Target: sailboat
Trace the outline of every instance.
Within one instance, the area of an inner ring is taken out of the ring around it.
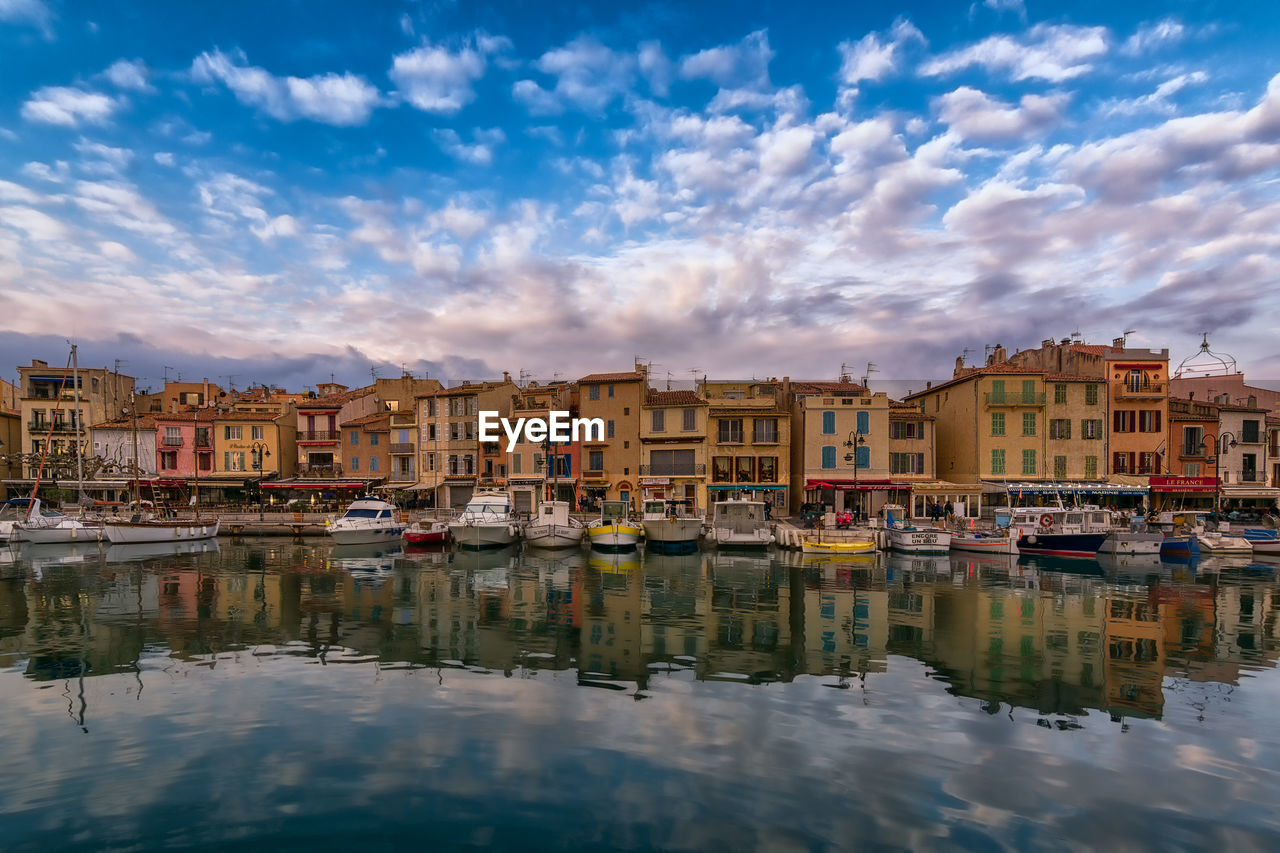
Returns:
[[[536,517],[524,524],[523,535],[530,546],[544,548],[568,548],[580,546],[586,531],[586,526],[570,515],[570,506],[568,502],[553,499],[540,503]],[[545,456],[553,474],[552,497],[558,496],[559,465],[557,456],[551,453],[551,441],[549,436],[544,442]]]
[[[197,457],[194,467],[195,475],[194,498],[195,516],[193,520],[172,520],[149,518],[139,511],[127,520],[112,519],[103,522],[103,533],[112,545],[165,542],[179,542],[213,538],[217,536],[220,522],[218,518],[202,520],[199,513],[199,462]],[[137,418],[136,405],[131,397],[135,442],[135,460],[136,452]],[[134,477],[134,506],[141,506],[137,476]],[[193,424],[198,424],[198,411],[193,416]],[[193,432],[193,446],[196,437]]]

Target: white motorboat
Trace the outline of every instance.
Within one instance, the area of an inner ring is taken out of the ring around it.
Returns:
[[[569,503],[562,501],[546,501],[539,505],[537,514],[523,527],[523,537],[530,546],[544,548],[570,548],[580,546],[586,531],[585,525],[570,516]]]
[[[184,520],[144,519],[139,513],[128,520],[109,519],[102,523],[104,535],[113,545],[196,541],[217,537],[220,522],[217,518]]]
[[[481,492],[473,496],[457,519],[449,523],[450,535],[460,546],[475,549],[509,545],[517,540],[520,532],[518,518],[512,510],[509,495],[499,492]]]
[[[627,501],[608,500],[601,502],[601,517],[587,526],[587,535],[592,546],[597,548],[614,549],[628,549],[635,548],[639,541],[643,531],[641,524],[633,520],[629,515],[629,505]]]
[[[11,541],[38,544],[55,544],[75,542],[98,542],[102,536],[101,524],[96,521],[74,518],[44,507],[39,498],[27,502],[26,513],[24,517],[12,523],[9,535]]]
[[[921,528],[904,519],[905,511],[900,505],[886,504],[884,509],[887,533],[891,550],[912,554],[938,554],[950,552],[952,536],[950,531],[940,528]]]
[[[373,544],[398,541],[404,532],[405,525],[397,519],[395,507],[383,499],[372,496],[361,496],[351,503],[342,517],[326,524],[326,532],[335,544],[345,545],[356,544]]]
[[[993,529],[974,529],[957,531],[952,533],[949,546],[951,550],[978,553],[985,553],[1005,555],[1018,555],[1018,536],[1016,531],[998,527]]]
[[[765,506],[763,502],[737,499],[713,503],[713,512],[705,536],[710,543],[720,546],[764,548],[773,543],[775,539],[765,515]]]
[[[671,548],[696,544],[702,530],[704,521],[690,501],[653,499],[645,501],[642,508],[641,521],[646,545]]]
[[[1244,537],[1232,535],[1220,529],[1216,531],[1200,530],[1196,535],[1201,554],[1215,556],[1246,556],[1254,553],[1255,546],[1260,543],[1252,543]]]

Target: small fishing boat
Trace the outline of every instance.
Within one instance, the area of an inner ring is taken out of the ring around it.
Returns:
[[[15,540],[37,544],[53,544],[88,541],[97,542],[101,540],[103,535],[102,523],[97,520],[75,518],[58,512],[42,511],[40,499],[32,499],[26,518],[15,523],[11,535]]]
[[[614,501],[606,500],[601,503],[601,516],[587,527],[586,532],[592,547],[610,549],[628,549],[635,548],[643,532],[641,524],[631,520],[628,512],[629,506],[626,501]]]
[[[460,547],[476,549],[500,547],[512,544],[518,539],[520,532],[518,517],[512,510],[510,498],[506,493],[487,491],[475,494],[466,505],[459,517],[448,525],[451,537]]]
[[[127,520],[105,520],[102,525],[104,535],[113,545],[146,543],[175,542],[208,539],[218,536],[219,519],[201,520],[178,520],[146,519],[139,513]]]
[[[1252,542],[1252,552],[1255,557],[1263,557],[1271,559],[1280,558],[1280,539],[1267,539]]]
[[[1137,554],[1158,555],[1161,551],[1165,539],[1163,535],[1157,532],[1149,532],[1122,530],[1112,530],[1105,538],[1097,553],[1102,554],[1133,555]]]
[[[413,545],[446,543],[449,539],[450,533],[448,524],[440,520],[423,519],[412,524],[405,528],[403,536],[406,542]]]
[[[885,504],[884,509],[887,532],[891,550],[912,554],[939,554],[948,553],[951,547],[952,535],[950,531],[939,528],[921,528],[903,519],[905,512],[904,508],[895,504]]]
[[[1201,554],[1197,537],[1190,533],[1185,535],[1166,533],[1160,544],[1159,553],[1162,556],[1185,558],[1197,557]]]
[[[28,518],[33,500],[29,498],[15,498],[0,504],[0,542],[13,541],[17,542],[22,540],[14,537],[14,525]],[[40,511],[46,514],[57,514],[47,508]]]
[[[343,545],[384,543],[400,539],[404,531],[405,524],[397,520],[394,506],[383,499],[372,496],[362,496],[353,501],[348,507],[343,516],[334,521],[326,523],[326,532],[335,544]]]
[[[527,543],[532,547],[549,548],[571,548],[580,546],[585,532],[585,526],[579,521],[571,516],[568,501],[546,501],[539,505],[537,515],[524,526],[523,535]]]
[[[1010,527],[1020,533],[1017,545],[1020,554],[1094,558],[1111,529],[1109,513],[1096,507],[1013,507]]]
[[[738,499],[713,503],[713,513],[705,535],[709,542],[718,546],[763,548],[773,543],[775,538],[765,516],[765,506],[763,502]]]
[[[642,508],[641,520],[646,546],[651,548],[676,550],[691,547],[695,547],[704,523],[703,519],[697,512],[691,501],[654,499],[645,501]]]
[[[1017,533],[1008,527],[1010,517],[1007,513],[1002,516],[997,514],[996,527],[987,529],[977,528],[974,521],[970,518],[970,529],[953,531],[950,544],[951,551],[959,551],[1007,555],[1014,555],[1018,554]],[[1002,517],[1005,524],[1000,524]]]
[[[802,554],[849,555],[874,554],[877,549],[876,543],[870,540],[850,541],[818,541],[809,537],[802,539]]]

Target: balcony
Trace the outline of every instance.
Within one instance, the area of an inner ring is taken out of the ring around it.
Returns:
[[[1118,399],[1161,398],[1167,396],[1168,386],[1163,382],[1132,382],[1126,381],[1114,388],[1113,395]]]
[[[28,422],[28,432],[34,434],[46,434],[51,431],[55,433],[75,433],[77,430],[76,423],[72,420],[56,420],[52,421],[46,420],[36,419]]]
[[[1025,393],[1021,392],[987,392],[984,394],[986,406],[1035,407],[1045,406],[1046,394],[1042,392]]]
[[[298,475],[302,477],[312,477],[317,478],[342,476],[343,472],[341,464],[308,464],[304,463],[299,465],[298,470]]]
[[[588,469],[583,472],[583,481],[594,481],[598,482],[605,481],[609,479],[607,470],[602,469]]]
[[[706,466],[703,462],[695,464],[677,464],[643,465],[639,469],[641,476],[703,476],[706,472]]]
[[[162,441],[162,445],[168,447],[179,447],[183,445],[183,439],[180,437],[172,437],[166,436]]]
[[[337,443],[340,439],[340,431],[318,430],[300,430],[297,434],[297,440],[299,443],[304,442],[326,442]]]
[[[1239,474],[1238,482],[1245,483],[1261,483],[1265,482],[1265,476],[1262,472],[1254,470],[1242,470]]]
[[[411,454],[415,452],[415,445],[409,441],[404,443],[391,443],[389,446],[389,452],[394,455],[400,455]]]

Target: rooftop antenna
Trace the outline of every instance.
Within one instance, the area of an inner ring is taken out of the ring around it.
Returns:
[[[167,385],[169,381],[168,372],[171,370],[176,370],[176,368],[167,365],[163,365],[163,382]]]
[[[691,374],[691,379],[693,383],[693,390],[697,393],[698,384],[697,375],[700,369],[695,367],[688,369]]]
[[[670,370],[668,370],[667,373],[666,390],[669,391],[671,390],[671,382],[672,374]]]
[[[984,347],[984,365],[988,362],[993,351],[997,345],[991,344],[985,344]]]
[[[962,364],[967,362],[970,353],[974,351],[970,348],[966,347],[962,350]]]
[[[879,372],[877,366],[871,362],[867,363],[866,371],[862,378],[862,385],[864,388],[869,390],[869,377],[872,372]]]
[[[1082,335],[1077,325],[1075,330],[1071,333],[1070,337],[1075,340],[1078,341],[1082,339]]]
[[[1126,329],[1122,334],[1121,338],[1122,344],[1122,348],[1127,348],[1127,338],[1130,334],[1134,334],[1136,331],[1136,329]]]
[[[529,378],[532,376],[532,372],[522,368],[519,370],[518,377],[518,385],[521,387],[525,387]]]
[[[377,379],[379,378],[378,374],[379,368],[375,365],[371,365],[370,372],[372,380],[376,383]]]
[[[849,365],[846,363],[841,363],[840,370],[839,381],[845,383],[850,382],[849,371]]]
[[[227,380],[229,390],[234,391],[235,389],[235,380],[241,374],[227,374],[219,377]]]

